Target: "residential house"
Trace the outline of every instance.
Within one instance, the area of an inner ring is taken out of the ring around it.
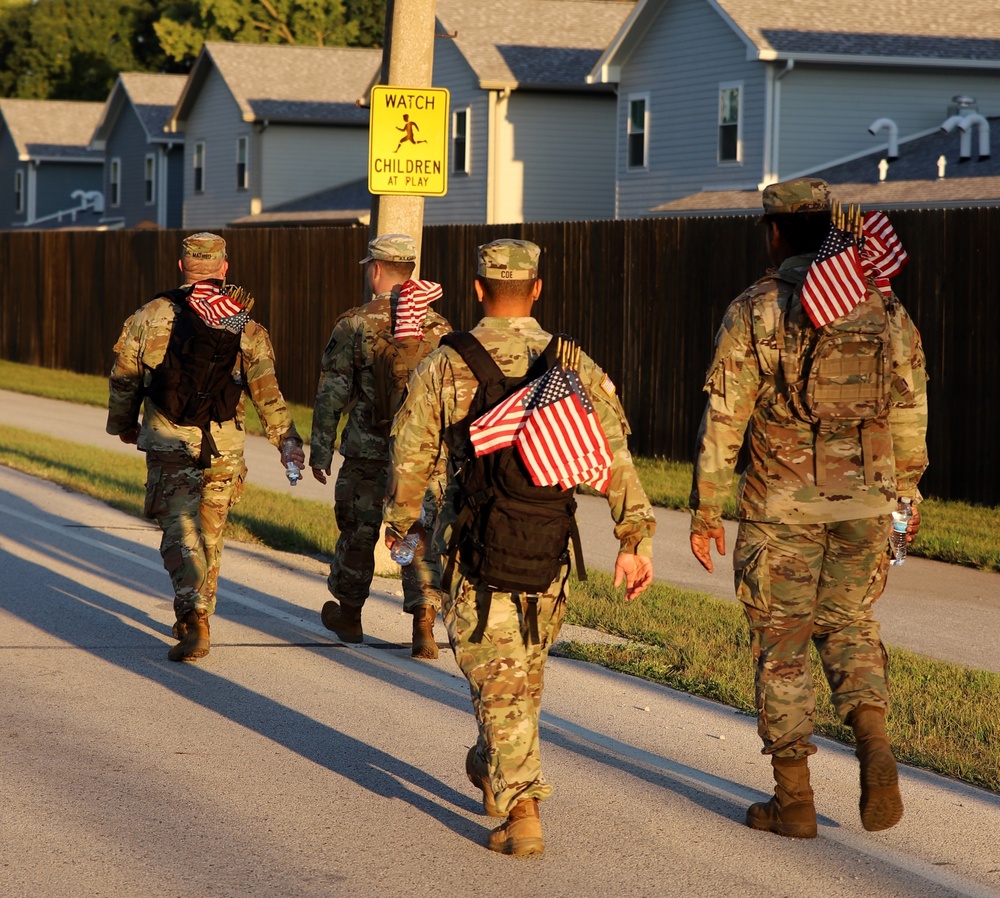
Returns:
[[[301,197],[354,180],[367,174],[368,108],[360,104],[381,65],[381,50],[206,42],[196,61],[168,124],[171,131],[185,134],[184,228],[223,228],[227,223]]]
[[[705,192],[743,191],[852,160],[875,150],[889,156],[890,146],[901,139],[933,134],[972,97],[983,116],[1000,114],[1000,7],[992,0],[973,0],[944,7],[930,0],[885,0],[874,13],[871,4],[856,0],[775,3],[762,0],[640,0],[591,73],[588,80],[617,88],[617,217],[639,217],[672,200]]]
[[[632,3],[613,0],[436,0],[437,34],[434,49],[433,85],[450,91],[451,128],[447,195],[425,199],[425,223],[514,223],[527,221],[605,219],[614,217],[615,97],[608,84],[587,84],[586,77],[632,10]]]
[[[183,134],[167,133],[166,126],[186,82],[186,76],[132,72],[120,74],[104,106],[103,113],[90,142],[91,149],[102,152],[104,159],[104,184],[105,210],[102,222],[108,226],[133,228],[140,225],[174,228],[181,228],[183,205]]]
[[[96,225],[103,210],[102,179],[103,154],[89,148],[90,138],[102,113],[103,103],[20,99],[0,99],[0,228],[44,228]]]
[[[972,112],[965,129],[946,130],[941,127],[932,133],[897,141],[891,154],[881,148],[848,161],[818,168],[808,174],[827,180],[835,198],[846,204],[858,204],[867,209],[889,210],[933,207],[938,208],[1000,205],[1000,156],[990,153],[991,142],[1000,139],[1000,118],[981,118]],[[679,215],[758,213],[762,196],[758,189],[704,191],[661,204],[652,210],[654,214]]]

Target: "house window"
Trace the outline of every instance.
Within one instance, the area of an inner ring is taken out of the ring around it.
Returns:
[[[110,160],[109,181],[109,202],[112,207],[116,207],[120,206],[121,198],[121,161],[118,157]]]
[[[153,204],[156,198],[155,187],[155,180],[156,168],[154,155],[150,154],[145,156],[144,169],[144,196],[146,204]]]
[[[24,170],[16,170],[14,174],[14,209],[16,213],[24,213],[25,209]]]
[[[648,95],[633,95],[628,98],[627,143],[627,168],[632,169],[647,168],[647,135]]]
[[[453,173],[469,173],[470,169],[468,136],[469,130],[470,108],[456,110],[453,114],[453,143],[452,147]]]
[[[193,160],[194,192],[199,193],[204,192],[205,188],[204,172],[205,168],[205,142],[199,142],[194,144]]]
[[[248,189],[248,140],[247,136],[237,137],[236,148],[236,186],[238,190],[244,190]]]
[[[741,162],[742,149],[740,129],[742,84],[724,84],[720,86],[719,99],[719,128],[718,159],[719,163],[732,162]]]

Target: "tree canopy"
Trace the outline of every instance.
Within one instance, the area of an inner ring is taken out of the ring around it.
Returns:
[[[181,72],[188,71],[205,40],[333,46],[381,46],[384,28],[385,4],[376,0],[0,0],[0,95],[10,97],[104,101],[120,71]]]

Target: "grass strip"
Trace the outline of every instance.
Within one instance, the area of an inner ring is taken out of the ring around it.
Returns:
[[[742,608],[710,596],[681,590],[655,582],[638,602],[625,603],[618,599],[610,575],[590,571],[587,584],[575,584],[566,620],[631,640],[620,645],[567,642],[560,645],[559,654],[599,665],[723,703],[753,718],[754,696],[748,632]],[[897,757],[902,761],[1000,792],[1000,715],[997,703],[1000,675],[924,657],[903,649],[890,649],[892,711],[887,726]],[[849,744],[854,740],[850,730],[833,714],[829,689],[815,648],[811,649],[811,672],[816,691],[815,731]]]
[[[568,621],[623,637],[630,642],[619,646],[563,643],[560,653],[721,702],[752,716],[753,692],[748,633],[741,608],[713,597],[654,583],[639,601],[624,604],[609,575],[592,570],[586,583],[574,583]],[[1000,792],[1000,717],[997,710],[1000,676],[922,657],[904,650],[892,649],[893,712],[888,726],[901,760]],[[141,515],[144,495],[145,466],[142,458],[79,445],[30,432],[6,428],[0,431],[0,463],[86,494],[133,515]],[[231,512],[225,538],[330,558],[337,534],[328,505],[248,485],[243,501]],[[828,688],[813,652],[813,678],[817,686],[817,731],[849,743],[851,734],[831,713]]]
[[[909,548],[910,554],[989,571],[1000,571],[1000,544],[995,535],[1000,529],[1000,509],[972,505],[968,503],[927,498],[921,506],[923,523],[919,537]],[[107,406],[107,378],[85,375],[0,360],[0,382],[6,390],[101,407]],[[635,463],[646,492],[655,506],[686,510],[691,486],[692,464],[637,457]],[[308,442],[312,423],[312,408],[290,403],[289,408],[298,430]],[[246,430],[259,435],[263,433],[252,403],[246,403]],[[733,520],[735,513],[735,485],[724,510],[725,516]]]

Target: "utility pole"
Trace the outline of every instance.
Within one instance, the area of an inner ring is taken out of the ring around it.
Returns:
[[[433,47],[435,27],[435,0],[387,0],[382,70],[380,84],[419,88],[431,87],[433,63]],[[370,238],[387,233],[405,233],[413,236],[417,243],[418,261],[413,276],[418,278],[423,225],[424,197],[404,195],[374,195],[370,224]]]

